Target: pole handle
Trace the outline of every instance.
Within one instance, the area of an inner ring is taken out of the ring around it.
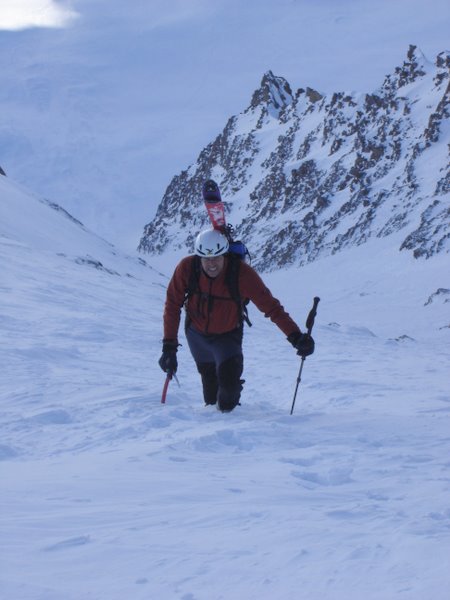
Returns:
[[[319,301],[320,303],[320,298],[318,297],[314,297],[313,302],[313,306],[310,311],[306,320],[306,326],[308,334],[311,335],[312,330],[314,325],[315,318],[317,313],[317,308]]]

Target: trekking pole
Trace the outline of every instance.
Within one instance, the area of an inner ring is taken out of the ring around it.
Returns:
[[[161,400],[161,404],[165,404],[169,384],[172,378],[174,378],[180,388],[180,384],[177,377],[175,373],[169,372],[168,371],[167,376],[164,385]]]
[[[313,306],[308,315],[306,322],[307,334],[311,335],[312,330],[317,312],[317,308],[320,298],[318,297],[314,297]],[[303,356],[301,358],[301,363],[297,379],[294,396],[290,413],[291,416],[293,414],[297,393],[301,379],[304,362],[307,357]]]

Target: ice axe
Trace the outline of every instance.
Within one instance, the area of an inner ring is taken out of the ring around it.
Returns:
[[[311,335],[315,319],[317,312],[317,308],[320,298],[318,297],[314,297],[313,306],[308,315],[306,322],[307,334]],[[301,363],[295,389],[290,415],[293,414],[296,398],[301,378],[304,362],[307,357],[303,356],[301,358]]]
[[[180,388],[180,385],[177,377],[175,373],[171,372],[168,372],[167,375],[164,385],[161,400],[161,404],[165,404],[169,384],[172,378],[174,378]]]

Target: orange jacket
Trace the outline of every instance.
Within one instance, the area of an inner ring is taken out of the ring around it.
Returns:
[[[186,302],[186,311],[193,327],[198,331],[205,334],[219,334],[228,332],[239,326],[241,321],[237,304],[232,298],[225,277],[228,258],[225,256],[225,264],[219,275],[215,278],[210,278],[201,270],[199,281],[200,294],[196,293],[189,297]],[[286,336],[300,329],[275,297],[270,292],[254,269],[242,261],[240,266],[238,284],[241,297],[250,299],[257,307],[261,311],[277,325]],[[167,294],[164,313],[164,340],[177,340],[182,305],[184,304],[194,263],[194,256],[190,256],[181,260],[175,270],[167,289]]]

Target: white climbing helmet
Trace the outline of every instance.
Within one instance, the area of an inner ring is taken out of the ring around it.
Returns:
[[[229,251],[229,242],[225,236],[217,230],[211,229],[199,233],[195,242],[195,254],[201,257],[213,257],[222,255]]]

